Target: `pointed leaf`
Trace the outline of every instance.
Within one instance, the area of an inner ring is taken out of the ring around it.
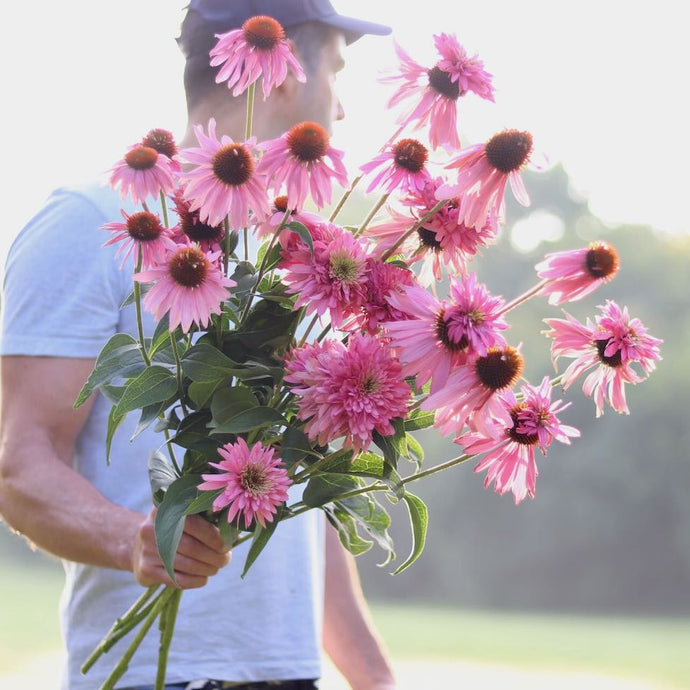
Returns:
[[[285,418],[273,408],[265,406],[258,406],[239,413],[230,419],[215,427],[209,432],[213,435],[230,433],[237,434],[268,426],[287,424]]]
[[[360,481],[355,478],[348,475],[334,474],[319,474],[310,479],[304,491],[302,498],[302,502],[306,505],[313,508],[318,507],[330,502],[339,496],[361,487]]]
[[[401,572],[411,565],[421,554],[424,549],[428,524],[428,511],[426,506],[423,501],[413,494],[406,492],[403,498],[408,508],[411,523],[413,542],[412,550],[407,560],[392,573],[397,574]]]
[[[243,579],[251,567],[274,533],[280,519],[280,509],[272,522],[268,522],[264,529],[257,523],[254,529],[254,536],[246,558],[243,571],[241,576]]]
[[[118,413],[122,414],[135,409],[141,408],[170,399],[177,392],[177,380],[174,374],[166,368],[154,365],[146,368],[140,375],[128,382],[122,397],[117,405]]]
[[[182,371],[193,381],[208,382],[223,380],[229,381],[235,374],[239,366],[217,348],[207,343],[201,343],[190,348],[181,360]]]

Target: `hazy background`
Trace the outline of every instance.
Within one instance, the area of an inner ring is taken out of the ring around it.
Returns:
[[[534,203],[527,209],[508,204],[508,225],[497,244],[475,263],[481,279],[509,300],[534,282],[533,265],[549,250],[579,247],[591,239],[607,239],[618,248],[623,266],[615,281],[590,298],[566,309],[583,320],[606,298],[616,299],[644,321],[653,335],[664,339],[662,363],[646,384],[629,389],[630,418],[607,410],[603,418],[594,419],[594,405],[574,386],[566,397],[574,402],[563,418],[583,431],[571,448],[555,447],[541,460],[536,499],[514,507],[511,497],[484,490],[470,463],[414,489],[430,506],[428,546],[421,560],[399,577],[375,566],[380,553],[366,554],[360,561],[365,590],[374,602],[420,603],[477,610],[677,617],[685,626],[690,614],[690,471],[688,461],[690,391],[687,361],[690,326],[687,217],[688,108],[684,85],[689,53],[679,4],[663,0],[639,7],[626,2],[519,2],[451,3],[335,1],[339,11],[394,25],[396,39],[414,59],[432,64],[434,33],[451,32],[495,74],[496,104],[470,96],[463,100],[460,121],[465,143],[480,142],[506,126],[530,130],[552,164],[545,173],[525,178]],[[180,80],[182,61],[174,41],[184,5],[161,1],[105,3],[70,0],[16,5],[0,49],[3,67],[4,199],[0,259],[17,231],[55,185],[89,179],[106,169],[152,126],[183,132],[185,113]],[[394,65],[392,39],[366,37],[348,49],[348,66],[338,81],[347,119],[335,127],[334,143],[347,150],[351,170],[370,156],[392,131],[392,118],[382,107],[389,92],[376,84],[376,70]],[[543,318],[561,313],[534,301],[511,318],[513,341],[523,340],[530,381],[551,372],[547,341],[538,335]],[[4,569],[59,571],[56,562],[30,552],[21,541],[0,525],[0,557]],[[454,456],[458,447],[430,432],[422,437],[430,461]],[[401,559],[410,547],[405,518],[399,515],[394,530]]]

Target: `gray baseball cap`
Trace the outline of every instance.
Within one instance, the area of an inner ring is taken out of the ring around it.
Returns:
[[[259,15],[273,16],[285,28],[308,21],[314,21],[334,27],[344,32],[348,44],[367,34],[376,35],[387,35],[391,33],[391,27],[361,19],[338,14],[329,0],[191,0],[187,10],[196,12],[207,24],[210,29],[216,33],[222,33],[241,26],[248,18]]]

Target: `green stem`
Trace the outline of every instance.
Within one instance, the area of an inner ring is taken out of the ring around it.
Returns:
[[[115,621],[108,632],[96,648],[82,665],[80,670],[82,674],[86,674],[96,661],[141,620],[145,617],[144,613],[150,612],[151,604],[146,606],[147,602],[160,587],[160,585],[151,585],[124,614]]]
[[[160,192],[160,197],[162,214],[164,223],[164,227],[169,228],[169,222],[168,211],[167,207],[166,198],[162,190]]]
[[[353,180],[348,189],[342,196],[333,210],[329,219],[329,222],[334,222],[334,221],[351,195],[355,188],[362,178],[362,175],[359,175]]]
[[[176,339],[172,331],[169,333],[170,337],[171,347],[176,365],[176,374],[180,404],[184,415],[187,416],[188,412],[183,400],[184,395],[183,380],[183,372]]]
[[[540,282],[504,306],[498,313],[500,315],[504,314],[518,306],[540,292],[543,287],[550,282],[550,279],[545,279]]]
[[[117,682],[124,674],[127,670],[131,659],[145,637],[154,622],[174,592],[174,588],[170,587],[159,594],[154,605],[127,649],[115,667],[106,679],[99,690],[113,690]]]
[[[380,209],[386,202],[389,197],[389,193],[385,193],[374,206],[368,215],[358,229],[354,234],[355,237],[359,236],[367,228],[369,224],[376,214]]]
[[[141,286],[139,282],[135,280],[133,286],[138,336],[141,353],[146,366],[150,366],[151,362],[146,349],[141,306]],[[141,271],[143,256],[142,249],[140,245],[138,248],[137,260],[135,270],[135,274]]]
[[[169,651],[174,631],[175,623],[183,590],[175,590],[162,611],[159,622],[159,628],[161,633],[157,668],[157,672],[154,690],[165,690],[165,681]]]
[[[245,129],[245,142],[251,137],[252,131],[252,127],[254,104],[255,88],[256,82],[252,82],[249,86],[247,92],[247,105]]]

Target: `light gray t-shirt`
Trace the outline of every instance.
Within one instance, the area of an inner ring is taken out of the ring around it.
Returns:
[[[234,550],[232,563],[209,581],[208,586],[183,593],[168,664],[168,682],[210,678],[238,681],[319,677],[320,673],[324,559],[323,552],[323,516],[318,510],[279,524],[276,533],[244,579],[239,578],[248,546],[243,545]],[[1,354],[95,358],[110,336],[119,331],[136,335],[134,306],[119,309],[131,291],[131,261],[120,270],[120,259],[115,259],[116,246],[101,246],[111,235],[100,229],[105,222],[122,220],[120,199],[107,187],[57,190],[16,238],[8,257],[4,283]],[[66,581],[61,602],[61,617],[68,658],[62,690],[92,690],[100,685],[124,650],[129,637],[112,649],[83,677],[78,669],[119,615],[125,612],[143,591],[131,573],[65,562]],[[162,436],[150,429],[131,440],[139,416],[131,413],[114,436],[109,466],[105,456],[105,437],[110,404],[99,394],[84,428],[77,441],[72,465],[113,502],[146,513],[152,505],[146,465],[150,452],[161,445]],[[159,638],[153,629],[133,659],[118,687],[153,683]],[[149,333],[154,323],[145,315]]]

